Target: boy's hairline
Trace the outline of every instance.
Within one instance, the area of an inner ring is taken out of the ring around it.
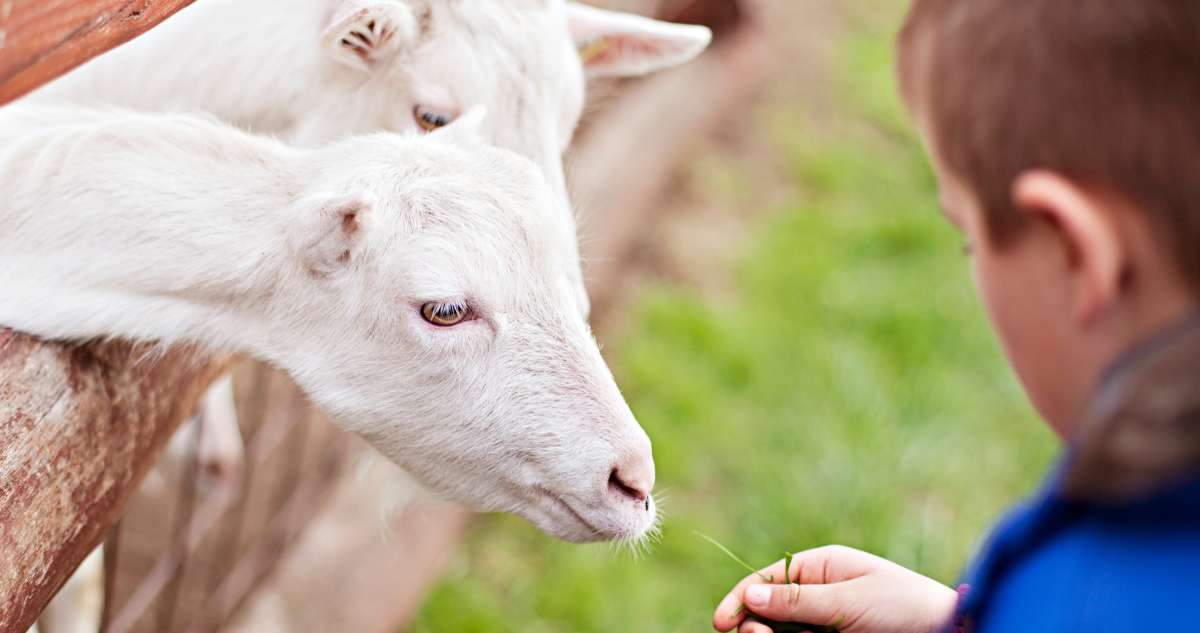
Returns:
[[[917,11],[910,13],[897,37],[895,48],[896,55],[895,76],[900,98],[913,124],[927,146],[926,152],[930,163],[937,163],[944,175],[952,178],[965,189],[965,193],[980,207],[982,201],[967,179],[944,160],[937,159],[945,154],[937,124],[931,113],[929,71],[935,51],[935,39]],[[1003,247],[1008,240],[992,231],[985,216],[983,223],[983,237],[997,247]],[[952,224],[958,225],[939,194],[938,199],[939,216]]]
[[[897,36],[895,48],[896,53],[895,76],[901,100],[919,134],[924,141],[930,164],[936,162],[942,177],[950,177],[971,200],[978,213],[982,214],[981,221],[982,236],[992,248],[1002,249],[1012,244],[1022,233],[1022,223],[1007,223],[1003,226],[998,225],[991,210],[987,209],[982,195],[970,178],[947,159],[949,148],[934,114],[931,71],[937,55],[937,34],[929,1],[914,0],[913,6]],[[1066,174],[1059,174],[1071,180]]]

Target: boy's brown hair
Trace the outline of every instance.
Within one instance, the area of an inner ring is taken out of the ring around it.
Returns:
[[[1025,217],[1012,207],[1011,186],[1021,173],[1031,168],[1048,168],[1080,183],[1116,190],[1148,213],[1186,278],[1200,287],[1200,0],[915,0],[899,39],[899,77],[904,98],[926,125],[930,140],[946,168],[973,190],[986,214],[989,237],[1000,246],[1020,232]]]

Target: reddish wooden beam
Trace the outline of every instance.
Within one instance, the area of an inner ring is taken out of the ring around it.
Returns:
[[[179,423],[191,414],[205,387],[228,364],[203,357],[193,350],[158,351],[114,342],[83,347],[46,344],[0,328],[0,633],[24,633],[80,562],[103,538]],[[0,0],[0,104],[6,103],[46,83],[86,61],[145,32],[194,0]]]
[[[102,53],[130,40],[153,27],[195,0],[0,0],[0,104],[14,100]]]
[[[87,554],[99,544],[179,423],[191,415],[205,388],[226,365],[184,348],[165,352],[116,342],[79,347],[44,343],[0,328],[0,633],[25,633],[47,603]]]

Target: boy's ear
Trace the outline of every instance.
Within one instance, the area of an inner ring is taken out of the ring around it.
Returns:
[[[696,57],[707,48],[712,39],[712,32],[705,26],[673,24],[630,14],[599,9],[570,1],[567,10],[568,26],[589,77],[620,77],[642,75],[684,63]]]
[[[1103,312],[1119,295],[1128,263],[1128,252],[1115,223],[1116,201],[1104,194],[1085,189],[1059,174],[1044,170],[1033,170],[1024,173],[1014,182],[1012,192],[1014,207],[1033,218],[1046,221],[1056,236],[1075,282],[1075,318],[1082,323],[1087,323]]]
[[[298,215],[289,227],[289,245],[305,270],[314,277],[322,278],[331,276],[348,268],[361,253],[365,234],[369,228],[373,204],[364,195],[345,196],[317,196],[300,202]]]
[[[352,0],[344,3],[342,7],[334,16],[322,35],[325,49],[333,59],[356,70],[369,71],[378,63],[392,57],[407,43],[416,39],[418,32],[418,20],[411,7],[406,3],[396,0],[380,0],[372,1]]]

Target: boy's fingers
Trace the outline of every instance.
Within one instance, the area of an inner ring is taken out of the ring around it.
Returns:
[[[828,545],[794,554],[788,582],[795,582],[803,585],[818,584],[829,584],[847,581],[869,574],[882,560],[867,553],[840,545]]]
[[[747,588],[744,595],[745,603],[748,611],[773,620],[785,622],[802,622],[818,625],[830,625],[846,616],[843,603],[845,585],[841,584],[819,585],[772,585],[756,584]]]
[[[720,603],[714,613],[712,625],[715,630],[723,633],[734,630],[743,622],[745,614],[745,610],[740,601],[734,594],[730,594]]]
[[[831,545],[808,550],[795,554],[789,569],[790,575],[787,582],[799,582],[805,586],[844,582],[869,574],[880,561],[876,556],[841,546]],[[744,603],[744,593],[748,587],[769,582],[783,583],[785,561],[780,560],[757,573],[748,575],[731,590],[718,606],[713,617],[714,630],[725,632],[736,629],[745,619],[744,609],[740,609]]]
[[[761,623],[753,621],[746,621],[738,628],[738,633],[773,633],[772,629]]]
[[[755,574],[751,574],[742,579],[722,600],[714,613],[713,626],[716,631],[726,632],[735,629],[744,619],[744,613],[742,597],[745,589],[752,585],[766,582],[763,577],[772,579],[776,582],[782,582],[784,571],[784,561],[781,560]]]

